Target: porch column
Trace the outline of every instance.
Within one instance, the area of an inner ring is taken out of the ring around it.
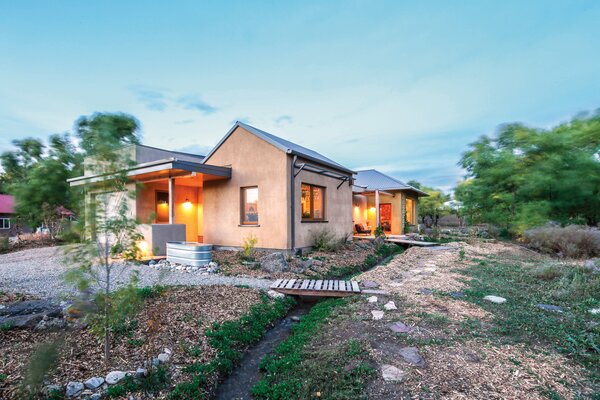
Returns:
[[[375,198],[376,218],[376,227],[379,227],[380,225],[380,195],[379,190],[376,190],[375,193]]]
[[[169,224],[174,224],[175,220],[175,179],[171,177],[169,177],[168,182],[168,192],[169,200],[168,198],[169,216]]]

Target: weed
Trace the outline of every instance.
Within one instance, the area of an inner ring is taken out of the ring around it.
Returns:
[[[243,241],[243,247],[242,256],[243,260],[248,261],[255,261],[255,247],[258,242],[258,239],[252,234],[250,234],[250,235],[244,238]]]
[[[140,297],[140,298],[145,299],[156,298],[161,296],[165,292],[167,288],[164,286],[160,285],[156,285],[154,286],[146,286],[138,289],[138,293]]]
[[[128,342],[128,344],[134,347],[141,347],[145,342],[145,340],[143,339],[129,339]]]
[[[465,258],[465,252],[464,248],[461,247],[459,253],[459,260],[463,261]]]
[[[165,366],[159,366],[155,369],[150,370],[148,375],[142,379],[137,379],[133,376],[127,376],[116,385],[108,387],[106,394],[107,397],[112,398],[124,397],[127,393],[140,392],[144,393],[146,395],[157,393],[168,386],[170,379],[169,380],[168,368]]]

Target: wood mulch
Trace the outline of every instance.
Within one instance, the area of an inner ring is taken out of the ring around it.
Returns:
[[[306,253],[301,257],[292,257],[288,258],[288,262],[290,269],[288,272],[282,272],[270,273],[262,269],[258,266],[254,269],[244,264],[239,251],[229,250],[217,250],[213,251],[213,260],[218,263],[223,273],[232,276],[244,276],[267,279],[277,279],[312,278],[325,275],[332,267],[343,267],[362,264],[367,256],[374,253],[374,248],[370,242],[365,241],[360,245],[353,243],[344,246],[336,251],[313,251]],[[303,262],[310,258],[315,261],[313,267],[302,272],[300,270]],[[272,252],[257,250],[255,254],[255,259],[257,260]]]
[[[7,375],[0,383],[0,398],[11,398],[23,375],[30,357],[35,348],[42,343],[62,339],[61,354],[49,382],[64,385],[73,380],[85,380],[95,376],[103,377],[109,372],[115,370],[130,371],[142,366],[144,361],[156,356],[166,348],[173,350],[171,364],[177,371],[180,367],[196,362],[206,363],[215,357],[215,351],[207,342],[204,332],[212,323],[236,319],[248,311],[250,306],[260,301],[260,293],[253,289],[224,286],[205,286],[201,287],[182,287],[170,288],[158,298],[149,298],[135,320],[134,329],[115,338],[112,351],[112,358],[109,366],[104,363],[103,346],[99,339],[87,329],[72,330],[65,333],[55,332],[36,332],[29,330],[12,330],[4,332],[0,331],[0,375]],[[175,371],[173,379],[175,384],[185,377]]]

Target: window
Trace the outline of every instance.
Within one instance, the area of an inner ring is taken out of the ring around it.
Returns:
[[[302,216],[302,220],[316,220],[314,221],[324,220],[325,216],[325,188],[323,187],[307,184],[301,184],[301,198]]]
[[[156,192],[155,208],[156,216],[156,223],[169,223],[169,203],[168,205],[169,197],[169,192],[157,191]]]
[[[10,229],[10,219],[8,218],[0,218],[0,229]]]
[[[415,225],[416,221],[415,220],[415,200],[411,198],[407,198],[406,201],[406,218],[408,222],[409,225]]]
[[[246,187],[241,189],[241,225],[258,225],[258,187]]]

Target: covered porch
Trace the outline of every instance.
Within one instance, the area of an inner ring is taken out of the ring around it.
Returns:
[[[404,191],[391,190],[387,191],[381,190],[364,190],[353,192],[353,219],[355,225],[361,225],[373,234],[376,228],[380,225],[386,235],[400,235],[404,233],[405,217],[409,225],[415,225],[417,220],[416,214],[417,210],[417,198],[409,196]]]

